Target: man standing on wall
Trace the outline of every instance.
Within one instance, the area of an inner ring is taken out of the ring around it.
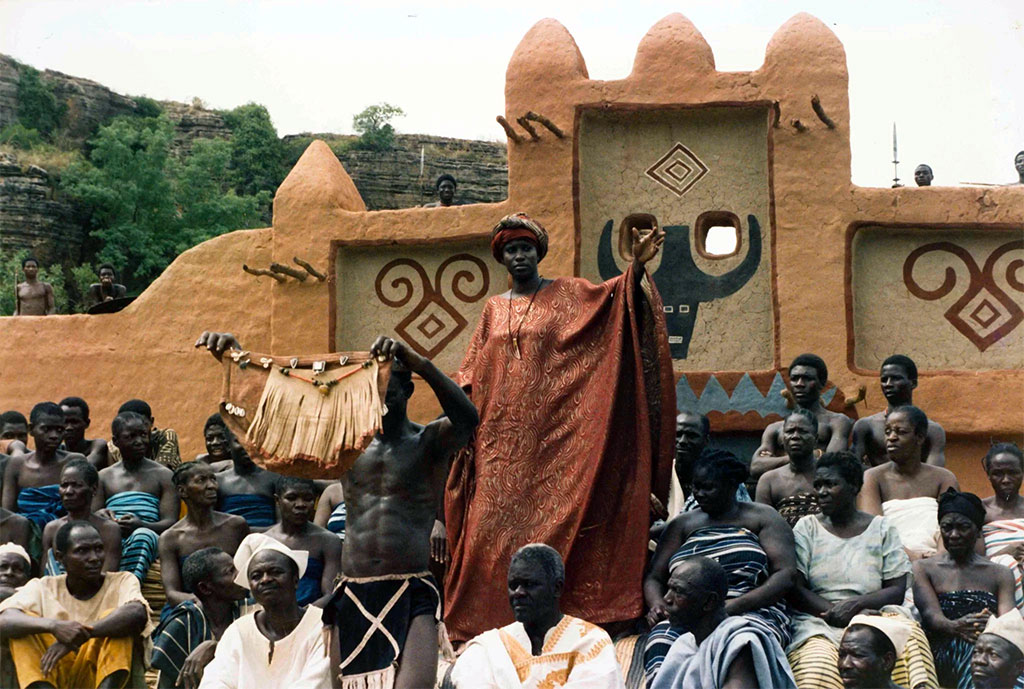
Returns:
[[[442,207],[446,207],[459,204],[455,202],[454,197],[457,185],[454,177],[451,174],[445,173],[438,177],[435,185],[435,189],[438,197],[437,201],[428,203],[423,206],[429,208]]]
[[[50,315],[56,312],[54,292],[51,284],[38,281],[38,260],[33,257],[27,257],[22,262],[22,269],[26,280],[16,286],[16,305],[14,315]]]

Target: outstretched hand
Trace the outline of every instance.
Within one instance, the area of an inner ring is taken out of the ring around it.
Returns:
[[[665,239],[665,231],[659,228],[650,231],[641,236],[640,231],[636,228],[632,228],[632,253],[635,259],[642,264],[645,264],[657,255]]]
[[[418,371],[427,360],[402,342],[383,336],[379,336],[371,347],[370,352],[372,356],[398,360],[411,371]]]
[[[205,347],[219,362],[222,358],[224,352],[230,349],[241,349],[241,345],[232,333],[221,333],[209,331],[204,331],[199,337],[193,346],[196,348]]]

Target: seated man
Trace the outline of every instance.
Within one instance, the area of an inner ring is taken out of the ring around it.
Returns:
[[[66,397],[59,402],[65,415],[66,430],[64,440],[64,448],[70,451],[84,455],[97,469],[105,468],[108,463],[107,441],[100,438],[86,439],[85,434],[90,424],[89,409],[88,404],[81,397]]]
[[[725,603],[728,587],[726,573],[718,562],[703,556],[694,556],[680,561],[672,571],[665,596],[665,606],[672,624],[692,632],[680,636],[674,641],[650,685],[652,689],[743,689],[751,687],[771,687],[775,689],[797,689],[782,647],[773,635],[744,616],[726,616]]]
[[[178,497],[185,503],[187,511],[184,517],[160,535],[159,546],[162,579],[167,597],[168,610],[186,600],[195,600],[193,593],[185,590],[182,581],[181,566],[189,555],[204,548],[219,547],[229,553],[234,553],[249,531],[244,518],[214,511],[217,498],[217,479],[211,467],[203,462],[188,462],[180,465],[175,471],[172,478]]]
[[[280,477],[276,502],[282,520],[266,531],[265,535],[273,538],[294,550],[307,551],[308,558],[306,570],[298,584],[297,601],[300,606],[314,602],[333,590],[334,582],[341,569],[342,542],[336,535],[311,522],[316,502],[316,487],[312,480],[292,477]]]
[[[1024,619],[1017,609],[1003,615],[990,617],[982,633],[977,639],[971,661],[972,677],[975,689],[1008,689],[1019,685],[1024,676]]]
[[[513,554],[508,573],[508,595],[516,622],[502,628],[488,631],[470,640],[451,671],[451,681],[457,689],[513,689],[568,685],[575,686],[618,688],[625,687],[610,637],[603,629],[583,620],[562,613],[558,605],[565,581],[563,560],[556,550],[543,544],[528,544]]]
[[[95,467],[86,460],[76,459],[68,462],[61,472],[59,488],[62,504],[67,514],[47,524],[42,534],[43,570],[46,575],[58,575],[64,573],[63,567],[56,558],[52,547],[56,533],[65,524],[72,521],[87,521],[96,528],[104,543],[105,551],[104,571],[119,571],[121,562],[122,550],[121,530],[118,523],[92,511],[92,502],[99,485],[99,474]]]
[[[90,284],[87,292],[86,301],[87,307],[116,299],[124,298],[127,294],[126,288],[123,284],[115,283],[116,275],[114,267],[108,263],[100,265],[98,272],[99,282]]]
[[[0,636],[7,638],[20,686],[36,688],[124,687],[128,680],[132,665],[134,644],[152,631],[148,606],[140,591],[138,579],[127,572],[103,572],[104,548],[100,535],[89,522],[75,521],[64,525],[55,536],[55,548],[67,574],[32,580],[0,605]]]
[[[245,449],[230,430],[224,428],[227,435],[232,463],[223,470],[217,472],[218,490],[217,511],[237,515],[244,518],[252,532],[263,532],[277,522],[277,516],[275,499],[277,482],[280,478],[277,474],[265,470],[254,463]]]
[[[149,439],[148,419],[132,412],[121,412],[112,422],[112,437],[123,459],[99,472],[100,484],[93,501],[93,509],[119,523],[123,541],[121,570],[132,571],[143,581],[150,566],[158,555],[158,536],[175,522],[180,512],[178,496],[173,487],[171,470],[145,456]]]
[[[211,547],[194,552],[185,559],[181,569],[181,575],[184,589],[195,596],[196,600],[186,600],[174,607],[153,633],[153,652],[151,665],[159,671],[157,686],[162,689],[178,686],[195,687],[199,685],[205,668],[213,658],[219,640],[229,625],[239,617],[242,601],[247,597],[247,591],[236,583],[237,572],[231,556],[219,548]]]
[[[815,354],[801,354],[793,360],[789,368],[789,384],[796,407],[810,411],[818,420],[817,440],[816,447],[823,452],[831,452],[847,450],[848,440],[853,423],[846,415],[830,411],[821,403],[821,394],[828,381],[828,370],[824,361]],[[789,459],[785,454],[782,434],[783,422],[774,422],[765,429],[760,446],[753,456],[750,466],[751,477],[758,478],[769,470],[787,465]]]
[[[199,689],[264,689],[268,687],[303,689],[329,689],[332,685],[330,657],[327,650],[325,629],[321,610],[313,606],[300,607],[296,601],[296,588],[306,566],[305,553],[294,551],[260,533],[250,536],[260,544],[251,551],[240,548],[234,559],[239,572],[235,582],[248,588],[262,609],[239,618],[228,627],[218,643],[213,660],[206,666]]]
[[[782,432],[784,448],[789,459],[787,465],[769,471],[762,476],[757,485],[755,500],[775,508],[792,527],[805,515],[820,513],[816,492],[813,485],[815,472],[815,449],[818,423],[816,417],[806,409],[797,408],[785,418]]]
[[[938,498],[950,487],[959,488],[956,476],[946,468],[922,463],[922,448],[927,437],[928,419],[919,408],[904,405],[893,410],[885,420],[885,438],[888,461],[865,472],[863,487],[859,496],[859,508],[867,513],[886,516],[896,528],[911,561],[937,553],[938,537]]]
[[[154,426],[154,419],[150,406],[145,401],[138,399],[132,399],[122,404],[118,410],[118,414],[125,412],[134,412],[145,418],[148,424],[149,441],[146,456],[172,470],[181,463],[180,453],[177,433],[171,429],[160,429]],[[113,464],[122,460],[120,451],[112,441],[108,445],[109,464]]]
[[[194,461],[200,461],[208,463],[214,468],[215,472],[224,470],[230,467],[232,461],[231,452],[231,443],[229,439],[229,432],[223,419],[219,413],[215,413],[206,419],[204,426],[204,438],[206,453],[197,455]]]
[[[909,623],[902,618],[860,614],[852,618],[840,642],[838,664],[839,674],[846,689],[903,689],[892,681],[891,676],[897,660],[902,654],[912,631]]]
[[[24,547],[15,543],[8,542],[0,545],[0,601],[4,600],[14,594],[16,590],[25,585],[32,576],[32,566],[31,559]]]
[[[913,404],[913,392],[919,382],[915,361],[904,355],[897,354],[889,357],[883,362],[880,371],[880,385],[887,404],[886,410],[857,420],[853,426],[851,443],[854,454],[868,466],[876,466],[886,462],[885,421],[889,413],[899,407]],[[945,431],[939,424],[929,420],[928,429],[922,450],[924,463],[941,467],[945,466]]]
[[[58,483],[63,466],[73,458],[85,458],[81,454],[68,452],[60,448],[65,432],[65,418],[61,407],[52,402],[42,402],[34,406],[30,415],[29,430],[33,438],[36,450],[23,455],[12,456],[5,469],[3,487],[2,506],[9,510],[15,510],[28,518],[35,526],[40,534],[47,523],[65,514],[60,499]]]

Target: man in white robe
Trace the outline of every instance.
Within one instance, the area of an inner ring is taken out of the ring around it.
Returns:
[[[564,565],[557,551],[543,544],[530,544],[517,551],[513,557],[508,571],[508,591],[516,622],[501,628],[489,630],[471,640],[451,671],[451,681],[457,689],[538,689],[542,687],[581,689],[624,689],[624,683],[611,640],[604,630],[588,622],[562,613],[558,606],[564,583]]]
[[[255,533],[256,539],[243,541],[236,554],[237,583],[250,590],[262,610],[239,618],[227,628],[219,642],[213,659],[204,671],[199,689],[331,689],[330,662],[322,618],[322,610],[313,606],[299,607],[296,600],[296,586],[306,568],[308,552],[294,551],[274,540]]]

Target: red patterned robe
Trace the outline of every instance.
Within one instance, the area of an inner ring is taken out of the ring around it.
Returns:
[[[451,558],[445,589],[446,626],[453,640],[461,641],[513,621],[506,587],[507,569],[514,550],[530,542],[545,542],[560,551],[567,565],[562,607],[565,613],[595,623],[632,619],[643,612],[642,581],[647,551],[651,493],[666,502],[674,445],[675,400],[670,356],[660,297],[649,280],[637,291],[633,266],[625,274],[598,285],[579,278],[559,278],[532,297],[493,296],[486,304],[456,381],[468,388],[482,418],[470,449],[457,457],[445,491],[446,519]],[[517,339],[522,358],[517,358],[513,339]]]

